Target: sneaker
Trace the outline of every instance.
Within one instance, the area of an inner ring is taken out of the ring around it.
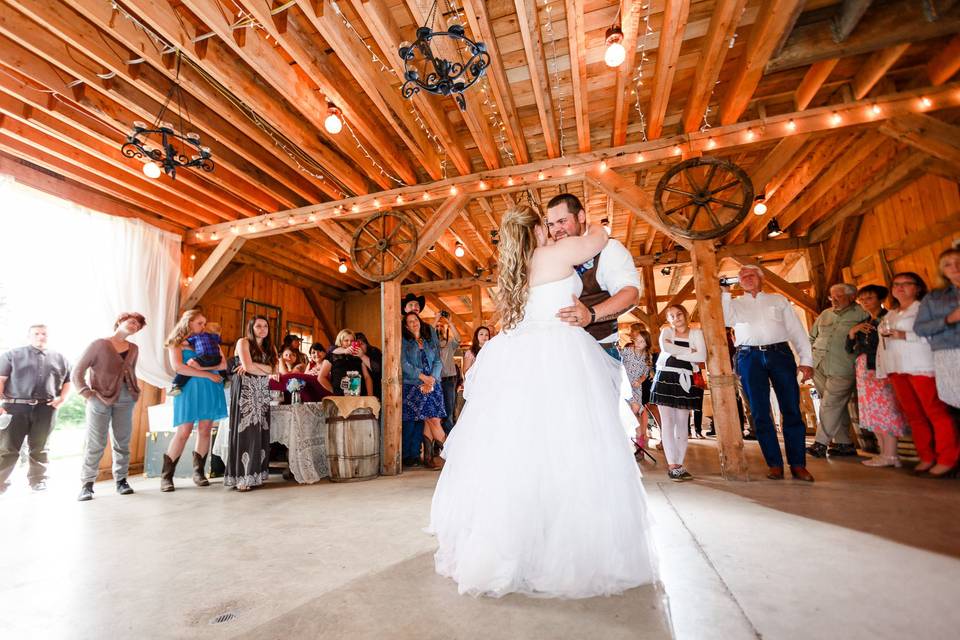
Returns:
[[[851,444],[836,444],[828,449],[827,454],[833,457],[853,456],[857,456],[858,454],[855,446]]]
[[[694,478],[684,467],[679,468],[680,474],[679,479],[682,481],[693,480]]]
[[[127,478],[122,478],[116,482],[116,489],[118,494],[123,495],[129,495],[134,493],[134,491],[128,483]]]
[[[807,453],[812,456],[816,458],[826,458],[827,456],[828,450],[827,446],[821,443],[816,443],[816,442],[806,448]]]
[[[173,397],[180,395],[182,391],[182,388],[178,386],[174,386],[176,387],[172,387],[167,391],[167,395]]]
[[[35,492],[41,492],[47,490],[47,485],[45,480],[40,480],[30,485],[32,490]]]
[[[668,477],[672,480],[676,482],[681,482],[692,479],[694,477],[688,473],[684,467],[678,467],[680,468],[670,469],[667,472]]]
[[[82,485],[81,491],[77,499],[79,501],[88,501],[93,499],[93,482],[87,482]]]

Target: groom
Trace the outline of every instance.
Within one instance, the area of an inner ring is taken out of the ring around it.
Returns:
[[[639,302],[639,279],[632,257],[626,247],[618,241],[611,238],[599,254],[576,268],[584,284],[580,299],[574,297],[572,306],[562,308],[556,315],[570,325],[584,327],[610,356],[619,360],[617,318]],[[580,200],[572,194],[561,194],[551,199],[547,206],[547,228],[552,239],[559,240],[565,237],[582,235],[586,226],[586,215]]]

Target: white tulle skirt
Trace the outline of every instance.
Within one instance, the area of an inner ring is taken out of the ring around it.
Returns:
[[[580,598],[613,594],[656,580],[655,557],[651,546],[645,493],[629,439],[637,425],[624,400],[631,395],[624,371],[584,330],[545,322],[498,335],[484,346],[465,383],[466,405],[444,448],[445,464],[433,497],[429,532],[436,535],[439,547],[434,558],[437,572],[456,581],[461,594],[500,596],[515,592],[544,597]]]

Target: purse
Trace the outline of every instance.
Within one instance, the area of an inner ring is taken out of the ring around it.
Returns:
[[[691,376],[691,381],[693,386],[698,388],[704,390],[708,389],[708,385],[705,377],[701,371],[694,371]]]

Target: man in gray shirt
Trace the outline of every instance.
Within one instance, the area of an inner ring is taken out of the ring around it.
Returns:
[[[454,425],[454,412],[456,404],[456,399],[458,372],[455,360],[455,355],[460,344],[461,338],[456,328],[445,311],[441,311],[437,319],[435,329],[438,336],[442,366],[441,380],[447,417],[443,419],[442,424],[445,433],[449,434]]]
[[[70,387],[70,367],[63,355],[47,349],[47,329],[45,325],[33,325],[28,330],[29,345],[13,349],[0,355],[0,418],[9,415],[9,424],[0,433],[0,494],[9,486],[8,479],[16,464],[25,438],[29,448],[29,462],[28,481],[35,491],[46,490],[47,440],[54,426],[57,408],[66,400]]]

